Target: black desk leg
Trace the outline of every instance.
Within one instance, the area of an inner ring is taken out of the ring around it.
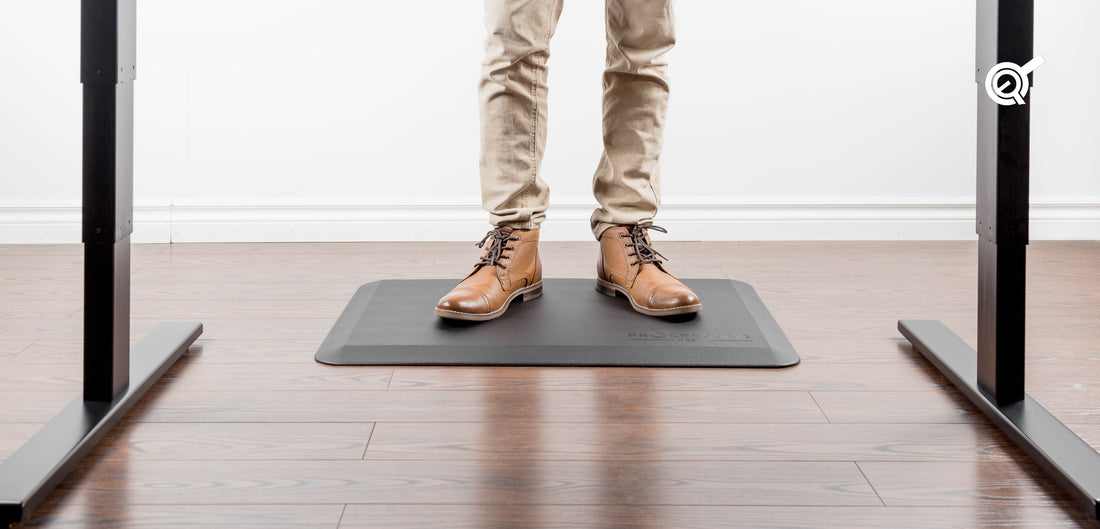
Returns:
[[[978,319],[978,344],[977,352],[938,321],[899,320],[899,331],[940,371],[1095,518],[1100,518],[1100,455],[1025,393],[1025,331],[1026,249],[1028,234],[1030,105],[999,106],[985,93],[985,78],[990,68],[1003,61],[1023,65],[1032,60],[1034,0],[978,0],[977,25],[978,138],[977,147],[977,232],[979,236]]]
[[[84,395],[74,400],[0,467],[0,522],[3,526],[26,519],[30,513],[124,415],[201,334],[202,324],[185,322],[162,323],[130,350],[130,236],[133,230],[133,91],[135,75],[135,0],[82,0],[81,81],[84,86],[83,123],[83,199],[82,240],[85,246]]]

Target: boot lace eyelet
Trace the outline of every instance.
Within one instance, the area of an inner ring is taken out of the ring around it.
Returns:
[[[623,246],[634,248],[634,252],[627,256],[637,256],[637,259],[629,266],[632,266],[643,263],[660,263],[668,259],[654,249],[648,235],[648,230],[652,229],[666,233],[668,231],[661,227],[649,224],[645,225],[640,224],[636,224],[630,228],[629,234],[623,233],[619,237],[625,237],[629,235],[632,242]]]
[[[480,248],[485,247],[486,243],[490,244],[476,266],[499,266],[502,270],[507,268],[498,261],[511,258],[506,255],[502,255],[505,250],[515,250],[515,247],[507,246],[507,241],[520,240],[521,238],[517,236],[513,236],[510,230],[506,232],[503,228],[498,227],[488,232],[486,235],[476,246]]]

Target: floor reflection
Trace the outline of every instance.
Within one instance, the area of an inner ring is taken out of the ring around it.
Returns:
[[[654,453],[659,452],[659,428],[654,412],[653,371],[644,368],[635,372],[629,388],[620,389],[615,375],[617,370],[603,369],[597,371],[600,407],[605,420],[599,424],[601,445],[608,448],[598,465],[602,496],[598,501],[605,507],[599,511],[599,527],[664,528],[662,520],[654,517],[652,506],[663,504],[660,470],[653,464]],[[616,410],[617,403],[622,402],[623,392],[628,394],[637,415],[625,421]]]
[[[542,428],[547,427],[540,424],[541,410],[539,384],[537,378],[513,391],[486,391],[482,439],[495,458],[484,460],[484,486],[479,488],[487,494],[482,503],[491,507],[481,510],[483,517],[479,526],[489,529],[511,529],[519,525],[525,526],[543,520],[541,493],[544,481],[540,478],[541,462],[538,455],[542,450]],[[494,370],[490,369],[480,375],[490,379]],[[530,370],[533,377],[538,377],[538,371]],[[508,508],[523,504],[523,509]]]
[[[484,496],[479,527],[496,529],[549,526],[628,528],[651,528],[666,527],[653,508],[667,502],[660,491],[668,485],[652,460],[659,451],[660,434],[654,411],[653,373],[648,371],[633,373],[628,387],[620,383],[614,369],[577,369],[577,376],[591,376],[597,378],[590,405],[598,409],[596,422],[568,425],[542,422],[545,394],[540,382],[541,370],[529,370],[530,378],[513,391],[487,392],[482,435],[483,445],[493,456],[483,461]],[[577,500],[585,519],[562,520],[562,506],[546,507],[562,497],[555,490],[591,490],[589,495]]]
[[[99,529],[123,527],[132,518],[129,490],[132,480],[129,457],[119,452],[106,453],[97,449],[84,458],[72,473],[62,481],[24,524],[18,524],[14,527],[29,529],[34,528],[63,527],[74,529]],[[120,433],[128,426],[125,421],[116,427]],[[92,483],[108,483],[112,485],[97,487]],[[103,494],[106,489],[110,494]]]

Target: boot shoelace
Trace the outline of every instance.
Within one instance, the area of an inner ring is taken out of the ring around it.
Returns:
[[[510,259],[510,256],[503,255],[503,251],[508,250],[514,250],[515,248],[507,245],[508,241],[513,241],[521,239],[517,236],[512,238],[511,231],[505,231],[501,228],[495,228],[487,233],[486,235],[476,246],[480,248],[484,247],[487,241],[492,240],[489,244],[489,247],[481,258],[477,265],[499,266],[502,270],[508,268],[498,261],[505,259]]]
[[[630,237],[632,242],[625,245],[635,250],[627,256],[636,256],[637,260],[629,264],[632,266],[642,263],[658,263],[669,259],[654,249],[648,239],[647,230],[651,229],[666,233],[668,232],[664,228],[654,225],[642,225],[638,224],[633,226],[629,233],[619,234],[619,238]]]

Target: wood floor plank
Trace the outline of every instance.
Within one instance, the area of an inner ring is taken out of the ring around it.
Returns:
[[[878,339],[849,339],[845,340],[815,339],[789,339],[804,363],[843,363],[847,364],[888,363],[911,363],[920,356],[902,336],[886,340]]]
[[[0,284],[20,284],[66,282],[80,281],[82,277],[80,269],[67,268],[57,268],[49,267],[43,268],[35,267],[30,268],[6,269],[0,268]]]
[[[1029,391],[1042,393],[1066,391],[1078,393],[1090,393],[1094,395],[1100,395],[1100,355],[1078,357],[1058,364],[1047,362],[1040,363],[1032,361],[1029,356],[1026,368],[1027,387]]]
[[[595,391],[604,388],[618,389],[635,388],[642,390],[807,390],[817,389],[848,390],[923,390],[939,388],[949,384],[940,374],[913,363],[868,364],[859,366],[804,362],[795,366],[781,369],[633,368],[541,368],[536,370],[522,367],[397,367],[390,388],[394,390],[471,390],[494,389],[569,390]]]
[[[537,420],[543,422],[590,422],[623,421],[748,423],[755,422],[795,423],[820,423],[827,422],[808,392],[800,391],[707,392],[701,391],[642,391],[628,390],[543,392],[498,390],[492,391],[180,391],[166,384],[156,386],[137,406],[137,420],[152,422],[476,422],[503,420]]]
[[[1063,387],[1054,387],[1048,386],[1028,389],[1028,394],[1039,403],[1062,421],[1068,423],[1089,423],[1100,424],[1100,397],[1094,389],[1095,385],[1091,384],[1087,390],[1068,390]]]
[[[8,304],[22,303],[28,300],[44,299],[78,301],[83,300],[83,282],[79,280],[72,280],[68,281],[57,281],[48,283],[42,282],[0,282],[0,302]]]
[[[898,316],[889,315],[873,316],[865,318],[836,317],[806,314],[795,316],[774,314],[775,319],[789,339],[821,339],[842,340],[855,337],[866,339],[890,340],[900,335],[897,329]],[[969,338],[976,335],[976,324],[968,314],[952,314],[941,312],[931,318],[941,320],[963,338]]]
[[[227,363],[244,364],[259,363],[263,364],[284,363],[300,365],[313,359],[322,342],[315,338],[304,340],[286,340],[258,342],[247,339],[214,339],[200,340],[187,351],[189,356],[202,358],[203,363]]]
[[[36,340],[11,359],[13,365],[27,363],[50,364],[50,365],[79,363],[83,363],[83,339],[63,338],[51,336],[46,336],[41,339]],[[134,335],[131,339],[131,346],[142,337]]]
[[[82,340],[83,332],[83,321],[79,318],[7,318],[0,321],[0,339],[11,340],[37,340],[45,338],[58,338],[73,341]],[[138,319],[131,319],[131,331],[133,336],[137,337],[146,333],[158,324],[162,320]]]
[[[14,363],[83,363],[83,342],[82,338],[62,337],[54,335],[45,335],[40,339],[36,340],[10,360]],[[139,342],[143,335],[133,332],[131,336],[131,346]]]
[[[58,244],[0,244],[0,257],[9,258],[31,259],[44,256],[60,256],[74,258],[82,258],[84,249],[81,243],[60,243]],[[169,243],[132,243],[131,248],[131,254],[135,257],[158,254],[171,247]]]
[[[264,299],[273,301],[319,299],[349,300],[361,282],[338,283],[310,283],[305,281],[277,283],[247,282],[229,284],[176,280],[153,280],[145,281],[135,275],[131,283],[131,300],[145,299],[158,300],[183,298],[191,299]],[[83,300],[83,282],[75,279],[70,281],[40,282],[0,283],[0,301],[7,303],[20,303],[29,299],[52,299],[78,301]],[[435,277],[439,274],[426,273],[409,273],[407,279]],[[371,279],[365,277],[363,284]]]
[[[133,300],[131,307],[131,315],[140,318],[181,319],[216,319],[285,318],[289,315],[299,318],[318,318],[333,321],[338,317],[346,305],[348,300],[330,299],[278,300],[264,299],[205,299],[183,298],[149,299],[138,298]]]
[[[890,285],[912,291],[914,299],[926,298],[934,289],[947,291],[946,287],[954,286],[965,292],[973,290],[976,267],[971,271],[957,268],[945,269],[907,267],[905,276],[899,276],[894,269],[862,268],[810,260],[803,260],[785,267],[772,261],[765,267],[757,265],[751,268],[734,265],[722,265],[723,269],[731,279],[745,282],[760,288],[795,288],[808,291],[819,290],[831,283],[845,288],[836,290],[836,296],[843,297],[850,291],[857,293],[873,290],[885,291]]]
[[[303,273],[297,268],[282,264],[273,265],[266,269],[247,268],[241,269],[229,267],[219,270],[213,270],[201,267],[176,269],[177,268],[139,268],[133,275],[134,281],[149,282],[167,281],[172,282],[238,283],[260,283],[277,285],[284,282],[301,283]],[[386,268],[374,267],[359,269],[343,268],[314,276],[310,281],[314,283],[332,283],[344,285],[357,285],[370,281],[382,279],[399,279],[409,267],[396,264]],[[425,266],[424,271],[430,270]]]
[[[280,302],[291,300],[329,299],[346,301],[350,299],[361,284],[370,281],[341,283],[320,283],[312,284],[305,282],[265,283],[256,282],[226,283],[218,284],[201,282],[175,281],[144,281],[137,279],[132,284],[132,299],[149,299],[153,300],[176,299],[250,299]]]
[[[1083,286],[1080,280],[1074,281],[1058,276],[1037,278],[1037,282],[1042,286],[1055,293],[1058,300],[1062,302],[1062,306],[1069,307],[1096,307],[1100,302],[1100,292],[1090,287],[1100,280],[1100,277],[1090,277]]]
[[[366,269],[377,267],[392,267],[425,268],[433,266],[435,259],[434,255],[423,248],[409,247],[407,252],[394,252],[368,246],[359,251],[342,254],[311,253],[271,255],[230,251],[219,253],[209,253],[191,254],[175,251],[158,259],[148,259],[142,262],[142,269],[190,270],[205,269],[218,273],[227,270],[258,269],[308,269],[320,273],[331,271],[347,271],[355,268]]]
[[[893,278],[852,279],[845,276],[845,270],[838,269],[823,273],[821,278],[806,277],[792,272],[788,277],[747,277],[735,278],[749,283],[769,306],[796,307],[798,303],[813,307],[826,306],[839,310],[854,309],[860,306],[866,306],[868,310],[879,310],[893,307],[902,310],[939,305],[947,308],[976,310],[977,290],[972,277],[968,276],[948,279],[941,278],[900,280]],[[1065,297],[1047,284],[1038,283],[1027,287],[1027,298],[1032,301],[1046,303],[1065,303]],[[831,273],[833,278],[826,277]]]
[[[344,505],[232,505],[176,504],[146,505],[132,504],[124,496],[111,498],[101,503],[47,503],[35,511],[30,521],[17,527],[21,529],[220,529],[228,528],[243,529],[292,528],[311,529],[337,529],[344,509]]]
[[[43,299],[32,299],[22,300],[17,303],[6,303],[0,304],[0,321],[7,319],[45,319],[54,318],[63,319],[68,318],[82,308],[83,304],[81,300],[53,299],[47,298]]]
[[[841,316],[786,316],[775,313],[775,319],[791,339],[828,339],[842,340],[848,337],[891,339],[898,336],[897,323],[899,317],[886,315],[854,319]],[[1061,334],[1074,334],[1100,337],[1100,322],[1090,315],[1072,315],[1058,316],[1031,314],[1027,317],[1026,330],[1029,344]],[[976,320],[972,314],[941,312],[930,317],[913,319],[939,319],[951,330],[969,343],[976,343]]]
[[[171,384],[174,388],[218,392],[229,389],[235,392],[281,388],[285,390],[340,390],[385,389],[393,372],[393,367],[349,366],[338,367],[310,361],[311,355],[302,355],[297,364],[209,364],[188,357],[176,363],[161,379],[161,384]],[[84,381],[84,365],[79,363],[52,364],[9,361],[0,375],[0,386],[9,392],[80,392]]]
[[[912,391],[908,392],[812,391],[814,398],[830,421],[834,423],[940,423],[973,422],[989,423],[987,419],[960,393],[952,387],[940,392]],[[1050,392],[1034,390],[1028,393],[1062,422],[1077,424],[1100,424],[1100,412],[1095,406],[1096,392],[1092,390],[1075,392],[1057,391]],[[1090,445],[1100,451],[1100,443],[1094,442]]]
[[[1094,448],[1100,451],[1100,421],[1093,423],[1067,423],[1067,426],[1084,441]]]
[[[1058,338],[1050,335],[1039,338],[1029,335],[1025,345],[1027,353],[1026,358],[1027,365],[1050,364],[1050,369],[1058,369],[1064,366],[1091,365],[1100,361],[1100,353],[1094,345],[1100,338],[1089,336],[1078,336]]]
[[[315,339],[319,345],[331,328],[333,320],[325,318],[296,318],[292,317],[256,319],[209,318],[205,317],[198,319],[204,326],[204,336],[209,338],[267,340],[296,340]],[[0,339],[20,340],[27,339],[59,339],[74,342],[82,339],[83,323],[81,317],[70,319],[4,319],[0,325]],[[161,318],[143,318],[133,317],[131,321],[131,336],[138,339],[165,320]]]
[[[1095,527],[1095,523],[1068,509],[1029,505],[979,505],[963,507],[848,507],[826,506],[804,507],[720,506],[690,505],[686,506],[558,505],[433,505],[427,506],[350,504],[344,512],[339,529],[421,529],[427,527],[446,527],[450,529],[668,529],[709,529],[734,526],[739,529],[820,529],[824,527],[851,529],[968,529],[977,527],[996,529],[1078,529]]]
[[[954,387],[933,391],[812,391],[812,396],[832,423],[955,423],[988,421],[985,417],[975,408]]]
[[[16,339],[12,340],[0,340],[0,361],[4,361],[12,359],[32,345],[35,341],[31,339]]]
[[[54,365],[44,364],[29,364],[17,362],[7,362],[4,366],[4,370],[0,372],[0,386],[4,391],[13,392],[57,391],[78,392],[82,391],[83,365],[74,363]]]
[[[808,299],[801,296],[783,297],[773,296],[761,296],[765,304],[776,318],[804,318],[815,315],[826,316],[836,320],[847,319],[858,321],[865,319],[886,322],[893,321],[896,331],[896,321],[900,319],[962,319],[966,321],[975,320],[976,308],[973,297],[968,296],[963,300],[955,302],[950,300],[914,298],[900,300],[876,299],[849,299],[845,297],[818,300]],[[850,336],[851,339],[867,339],[871,337]],[[839,284],[834,288],[841,289]]]
[[[820,255],[841,256],[846,255],[860,258],[878,253],[896,256],[902,255],[905,260],[926,258],[930,256],[942,259],[949,256],[961,258],[976,256],[977,242],[973,241],[839,241],[702,241],[701,244],[707,253],[723,251],[736,255],[776,254],[791,257],[802,255]],[[1059,241],[1058,247],[1062,248],[1062,243],[1071,241]]]
[[[281,388],[288,390],[332,391],[343,390],[383,390],[387,388],[394,368],[387,367],[351,366],[336,367],[309,361],[312,355],[305,355],[295,364],[282,363],[262,364],[208,364],[194,358],[185,358],[177,362],[160,380],[160,384],[169,384],[180,390],[203,391],[242,391]],[[82,391],[83,365],[78,363],[53,364],[21,362],[10,362],[0,374],[0,386],[6,391]]]
[[[530,460],[570,459],[599,461],[608,459],[786,461],[902,461],[1013,460],[1022,454],[1007,438],[989,424],[738,424],[578,423],[550,424],[503,421],[492,423],[378,423],[364,458],[400,460],[476,460],[506,458]]]
[[[394,369],[387,367],[352,366],[331,366],[309,361],[311,356],[306,356],[297,364],[282,363],[262,364],[215,364],[198,361],[182,361],[162,378],[162,382],[176,390],[199,391],[260,391],[278,388],[287,391],[343,391],[386,390]]]
[[[204,325],[204,336],[209,339],[232,339],[271,340],[301,340],[314,339],[319,346],[332,326],[334,320],[326,318],[298,318],[289,315],[283,318],[247,319],[217,318],[203,317],[196,320]],[[133,318],[135,324],[139,322],[150,328],[164,320],[158,318],[152,319]]]
[[[317,351],[320,341],[314,338],[306,340],[276,340],[228,339],[212,339],[200,337],[183,356],[187,359],[201,359],[201,363],[260,364],[268,364],[279,363],[300,365],[311,360]],[[83,361],[82,343],[78,340],[43,339],[33,343],[11,360],[17,363],[41,363],[48,364],[79,363]]]
[[[11,423],[46,423],[80,394],[80,390],[64,391],[7,391],[0,389],[0,424]]]
[[[94,457],[102,459],[196,461],[249,460],[354,460],[361,459],[373,431],[373,423],[149,423],[133,421],[125,421],[110,432],[94,451]]]
[[[854,303],[868,302],[873,306],[878,303],[903,305],[916,301],[922,303],[938,299],[945,300],[947,306],[958,305],[969,308],[977,291],[971,280],[960,277],[956,279],[937,277],[907,280],[903,282],[891,277],[862,279],[847,278],[842,267],[822,273],[822,279],[799,275],[797,270],[792,270],[789,277],[776,277],[732,278],[750,283],[765,301],[773,302],[796,301],[803,299],[812,304],[850,301]],[[824,279],[831,274],[831,279]]]
[[[1008,461],[963,461],[959,462],[859,462],[860,467],[887,506],[925,506],[968,505],[976,503],[996,503],[1016,505],[1030,504],[1041,505],[1067,504],[1073,500],[1034,464]]]
[[[3,423],[0,427],[0,462],[4,461],[14,452],[22,446],[42,427],[44,423]]]
[[[476,240],[469,242],[350,242],[294,242],[250,243],[172,243],[162,255],[172,258],[180,257],[234,254],[239,255],[280,256],[312,256],[317,255],[354,257],[373,254],[392,255],[414,255],[433,254],[439,252],[451,252],[472,247]]]
[[[29,278],[38,277],[42,270],[52,270],[65,275],[70,279],[79,280],[83,277],[83,249],[78,256],[45,256],[29,258],[21,258],[17,260],[6,260],[0,256],[0,277],[10,278],[14,280],[25,280]],[[133,272],[145,264],[156,262],[158,258],[154,255],[142,256],[132,255],[130,271]]]
[[[95,460],[58,487],[75,503],[102,503],[124,497],[128,505],[177,503],[302,505],[342,503],[413,504],[604,504],[629,505],[680,504],[707,505],[882,505],[853,462],[704,462],[606,461],[595,464],[585,461],[529,461],[504,459],[493,461],[224,461],[204,468],[187,461],[144,461],[137,465],[123,460]]]

